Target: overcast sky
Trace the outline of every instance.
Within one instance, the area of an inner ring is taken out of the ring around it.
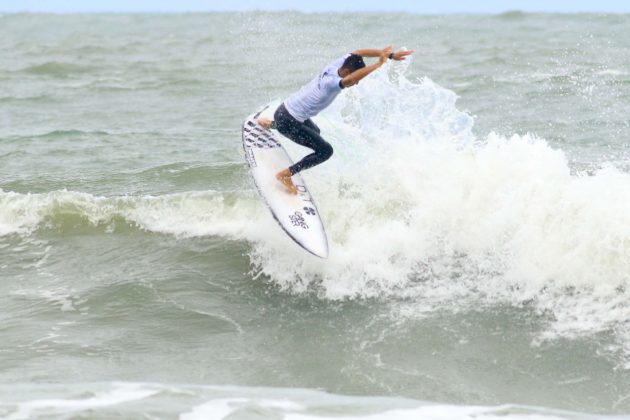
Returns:
[[[264,1],[246,0],[0,0],[0,12],[52,12],[56,13],[79,12],[176,12],[250,10],[297,10],[307,12],[346,11],[402,11],[416,13],[500,13],[505,11],[516,10],[535,12],[583,12],[630,13],[630,1],[624,0],[484,0],[477,1],[453,0],[428,1],[424,0],[370,0],[350,1],[328,0],[268,0]]]

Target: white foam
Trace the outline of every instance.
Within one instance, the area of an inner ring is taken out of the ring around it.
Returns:
[[[16,411],[7,417],[7,419],[27,419],[42,415],[48,416],[73,413],[81,411],[103,408],[127,402],[139,400],[149,397],[160,391],[153,389],[148,389],[139,384],[125,383],[115,384],[112,390],[101,393],[97,393],[93,396],[88,398],[71,398],[45,399],[33,400],[19,403]]]
[[[100,417],[116,415],[126,418],[155,417],[187,420],[206,419],[219,420],[231,418],[261,418],[295,420],[351,419],[364,420],[391,419],[395,420],[416,419],[487,419],[530,420],[618,418],[614,416],[593,415],[541,407],[516,405],[481,406],[440,404],[398,397],[352,396],[333,394],[314,389],[174,384],[110,382],[92,384],[75,383],[55,384],[19,384],[7,385],[0,391],[13,394],[12,403],[0,403],[0,415],[5,415],[8,419],[72,417],[78,414]],[[39,399],[27,399],[33,395],[40,395],[50,393],[63,396],[57,398]]]
[[[224,399],[217,399],[209,401],[194,407],[188,412],[184,413],[179,416],[180,420],[213,419],[219,420],[224,419],[240,410],[253,407],[271,410],[278,413],[303,410],[304,406],[295,402],[287,400],[278,400],[266,398],[259,399],[257,398],[226,398]]]
[[[203,404],[194,407],[188,412],[181,414],[178,419],[183,420],[210,419],[217,420],[224,419],[236,410],[234,406],[235,403],[239,403],[246,402],[246,399],[236,398],[231,399],[219,399],[207,402]]]
[[[311,415],[307,414],[289,414],[284,417],[284,420],[394,420],[451,420],[455,419],[462,420],[493,420],[497,419],[522,420],[566,420],[567,417],[550,414],[529,413],[523,414],[510,414],[505,412],[504,407],[487,407],[444,405],[427,405],[418,408],[410,409],[402,409],[390,410],[379,413],[366,415],[344,416]]]

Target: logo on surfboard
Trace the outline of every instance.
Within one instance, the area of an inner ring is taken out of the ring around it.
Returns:
[[[297,211],[292,215],[289,215],[289,217],[293,226],[300,227],[304,229],[308,229],[309,228],[305,221],[303,216],[301,212]]]

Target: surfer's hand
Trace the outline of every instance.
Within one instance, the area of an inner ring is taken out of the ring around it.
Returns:
[[[410,55],[415,51],[413,50],[403,50],[393,53],[392,59],[399,61],[404,60],[405,60],[406,56]]]

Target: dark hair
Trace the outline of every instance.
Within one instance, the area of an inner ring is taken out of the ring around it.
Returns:
[[[361,56],[354,54],[350,54],[350,56],[346,58],[341,68],[345,68],[348,69],[351,73],[355,71],[365,67],[366,66]]]

